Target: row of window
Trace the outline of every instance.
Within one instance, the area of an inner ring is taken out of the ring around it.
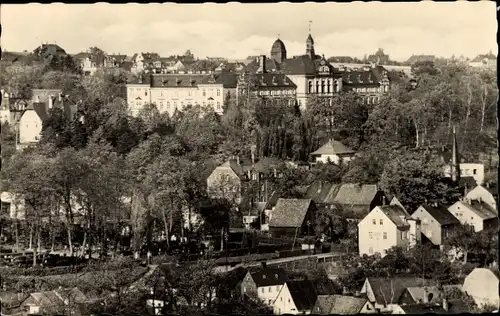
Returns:
[[[372,224],[375,225],[376,225],[377,222],[376,219],[372,219]],[[379,221],[380,225],[383,225],[383,219],[380,219]]]
[[[334,91],[339,92],[340,88],[340,86],[336,84],[335,83],[332,87],[332,84],[330,80],[326,80],[316,81],[315,87],[315,91],[314,88],[314,84],[312,80],[311,79],[308,83],[308,92],[311,93],[330,93]]]
[[[409,237],[409,231],[407,232],[401,231],[400,234],[401,239],[406,239],[404,238]],[[386,240],[387,238],[387,232],[383,232],[382,235],[382,239]],[[369,232],[368,235],[369,233],[369,239],[373,239],[373,232]]]
[[[258,91],[258,95],[266,96],[270,95],[274,96],[279,95],[292,95],[294,94],[294,90],[288,89],[286,90],[260,90]]]
[[[214,102],[203,102],[201,104],[203,107],[207,106],[214,107]],[[164,108],[165,110],[165,105],[163,101],[159,101],[159,109],[161,112]],[[222,110],[222,107],[219,101],[215,103],[216,107],[216,110]],[[136,107],[139,108],[143,105],[143,101],[136,101]],[[166,103],[166,109],[168,110],[171,108],[171,104],[168,100]],[[173,101],[172,104],[174,109],[177,108],[177,102]],[[180,103],[181,109],[185,105],[183,101],[181,101]],[[201,105],[197,102],[194,102],[196,106]],[[156,101],[152,103],[156,105]],[[191,103],[186,104],[191,106]]]
[[[146,88],[136,88],[136,91],[139,92],[143,91],[145,96],[148,96],[148,89]],[[206,96],[207,94],[206,88],[201,90],[202,96]],[[216,91],[216,96],[220,96],[221,94],[221,90],[219,89],[215,89]],[[180,91],[176,90],[174,91],[174,95],[178,96]],[[209,91],[211,96],[213,96],[214,89],[210,89]],[[192,90],[188,90],[188,95],[191,96],[192,96],[193,92]],[[129,92],[132,93],[133,93],[133,88],[129,88]],[[160,96],[163,96],[163,90],[160,90]]]

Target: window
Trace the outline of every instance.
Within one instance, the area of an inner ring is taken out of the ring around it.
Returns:
[[[373,249],[371,246],[369,249],[369,254],[373,254]]]
[[[376,225],[376,219],[373,219],[372,221],[373,225]]]
[[[288,303],[290,303],[290,299],[288,299]]]
[[[276,292],[279,292],[279,286],[276,286]]]
[[[246,287],[243,287],[243,292],[246,293]]]
[[[380,219],[380,225],[383,225],[383,219]]]
[[[473,175],[476,175],[477,173],[477,169],[473,169]]]
[[[163,109],[163,101],[160,101],[160,108]]]
[[[206,92],[204,88],[202,91],[202,96],[206,96]]]
[[[144,91],[145,95],[146,97],[147,95],[147,90]]]
[[[263,288],[265,287],[261,288],[261,292],[264,293],[265,292],[265,288]]]
[[[272,300],[270,298],[268,301],[269,306],[270,305],[272,304]]]
[[[371,232],[369,232],[369,238],[372,239],[373,239],[373,233]]]
[[[217,89],[217,96],[220,96],[220,89]]]
[[[170,102],[167,102],[167,107],[169,110],[170,106]]]
[[[405,239],[405,236],[404,232],[401,232],[401,239]]]
[[[220,102],[217,102],[217,109],[220,110],[221,109]]]
[[[387,239],[387,233],[385,232],[383,232],[383,239]]]
[[[281,296],[280,299],[281,303],[283,300],[283,298]]]
[[[308,88],[309,93],[312,93],[313,87],[312,81],[309,81]]]

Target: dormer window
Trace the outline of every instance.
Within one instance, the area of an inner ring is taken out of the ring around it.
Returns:
[[[179,84],[183,81],[182,80],[177,78],[176,80],[176,84],[179,85],[181,85]]]
[[[277,85],[276,79],[274,75],[272,78],[272,83],[273,85]]]
[[[195,80],[194,79],[190,79],[191,86],[193,86],[195,82]]]

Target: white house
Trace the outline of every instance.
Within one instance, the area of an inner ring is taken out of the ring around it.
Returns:
[[[420,242],[420,221],[410,217],[410,215],[401,208],[397,206],[383,205],[385,206],[376,206],[358,225],[359,255],[373,255],[378,252],[381,256],[385,256],[388,249],[394,246],[406,248],[410,247]]]
[[[467,193],[466,198],[471,200],[473,201],[477,201],[482,202],[488,205],[493,209],[497,209],[497,205],[496,198],[498,194],[496,186],[494,188],[490,188],[489,185],[485,186],[479,185]]]
[[[301,280],[299,281],[287,281],[278,294],[273,305],[273,311],[275,315],[288,314],[296,315],[301,314],[311,314],[317,299],[317,289],[311,280]]]
[[[19,145],[27,145],[31,144],[36,143],[40,140],[41,136],[42,127],[43,121],[47,118],[46,105],[43,103],[32,103],[24,112],[21,117],[19,121]]]
[[[484,164],[476,163],[460,163],[459,165],[460,171],[460,175],[466,177],[473,177],[477,184],[479,185],[483,184],[485,175],[484,168]],[[451,177],[450,167],[449,165],[445,165],[444,169],[444,173],[445,177]]]
[[[463,291],[472,297],[477,305],[480,307],[487,305],[500,306],[499,287],[499,274],[497,270],[486,268],[476,268],[464,279]]]
[[[354,159],[356,152],[353,150],[347,147],[340,142],[332,139],[330,139],[327,143],[311,154],[315,159],[316,164],[319,162],[324,163],[331,162],[337,164],[341,162],[348,162]]]
[[[9,216],[12,219],[16,218],[19,219],[24,219],[25,217],[25,208],[24,210],[25,204],[24,199],[17,197],[13,194],[5,191],[1,193],[1,203],[6,205]]]
[[[342,295],[318,295],[317,300],[313,309],[312,313],[316,315],[331,315],[329,314],[344,315],[369,314],[376,313],[375,307],[366,297],[362,297]]]
[[[498,223],[498,211],[492,208],[487,204],[482,202],[469,200],[459,201],[455,203],[448,208],[448,211],[457,218],[462,225],[470,225],[474,227],[474,231],[477,232],[490,228],[495,227]]]
[[[241,289],[239,292],[250,297],[257,298],[262,301],[265,305],[272,306],[279,292],[280,292],[286,281],[286,272],[282,269],[267,267],[265,266],[255,270],[248,271],[240,285]]]

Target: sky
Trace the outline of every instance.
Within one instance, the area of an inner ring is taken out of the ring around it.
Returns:
[[[413,54],[431,54],[442,57],[461,56],[472,58],[479,53],[497,52],[496,35],[497,27],[495,2],[488,1],[472,2],[437,2],[426,1],[409,3],[354,2],[350,3],[300,3],[244,4],[232,2],[227,4],[61,4],[3,4],[0,12],[2,25],[1,46],[4,51],[32,51],[43,42],[56,43],[71,54],[85,51],[94,45],[109,53],[119,53],[131,55],[138,52],[156,52],[165,57],[174,54],[183,54],[188,48],[197,58],[220,57],[243,59],[250,55],[270,54],[271,46],[278,36],[285,43],[289,56],[305,54],[305,41],[309,32],[309,21],[312,21],[311,32],[315,42],[316,53],[325,56],[349,56],[361,58],[366,54],[373,54],[381,47],[394,60],[406,60]]]

